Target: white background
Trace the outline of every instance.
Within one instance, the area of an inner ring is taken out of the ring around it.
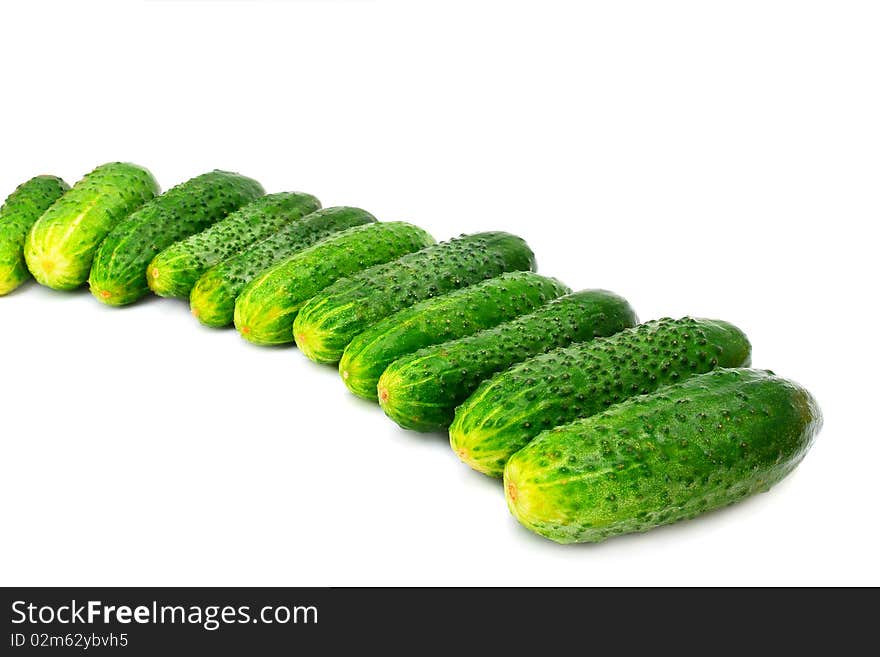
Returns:
[[[164,189],[211,168],[233,169],[260,179],[269,191],[304,190],[330,205],[359,204],[382,219],[415,221],[441,239],[463,232],[502,228],[524,236],[538,254],[540,270],[577,288],[606,287],[628,297],[643,319],[688,314],[728,319],[749,332],[756,363],[807,385],[825,410],[826,426],[801,468],[771,492],[702,519],[594,546],[557,546],[527,532],[508,514],[500,485],[459,464],[443,437],[401,431],[376,408],[349,395],[333,369],[312,364],[294,350],[248,346],[233,332],[201,328],[182,302],[152,299],[125,310],[103,307],[86,292],[62,294],[29,285],[0,302],[0,527],[0,583],[26,585],[321,585],[880,584],[876,557],[880,447],[877,414],[877,221],[880,214],[880,16],[873,2],[208,2],[29,2],[0,3],[0,195],[36,173],[59,173],[71,183],[98,163],[121,158],[151,167]]]

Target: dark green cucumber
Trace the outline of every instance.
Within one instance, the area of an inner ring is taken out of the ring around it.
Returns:
[[[227,326],[233,323],[235,300],[245,285],[263,271],[327,237],[351,227],[376,222],[375,217],[364,210],[352,207],[332,207],[314,212],[297,221],[291,222],[267,238],[250,246],[240,253],[216,265],[204,273],[195,284],[190,295],[190,304],[193,315],[206,326],[219,327]]]
[[[149,201],[116,226],[100,246],[92,264],[89,281],[92,294],[107,305],[120,306],[135,302],[149,292],[146,277],[146,266],[159,252],[178,241],[203,230],[244,205],[263,195],[264,191],[259,182],[235,173],[216,170],[190,179]],[[293,208],[313,198],[306,195],[278,195]]]
[[[29,230],[49,207],[70,188],[60,177],[43,175],[32,178],[18,186],[7,198],[0,210],[0,296],[10,293],[31,277],[26,265],[24,255],[24,243]]]
[[[52,204],[32,227],[26,238],[24,253],[28,268],[40,284],[56,289],[69,290],[80,286],[87,281],[95,252],[113,228],[135,210],[158,193],[158,185],[149,171],[134,164],[122,163],[110,163],[99,166],[79,181],[67,192]]]
[[[542,431],[590,416],[630,397],[655,391],[660,387],[715,368],[742,367],[750,364],[751,348],[745,335],[736,327],[723,321],[687,318],[676,320],[665,318],[627,329],[609,337],[557,349],[525,361],[486,381],[457,409],[449,432],[451,447],[465,463],[485,474],[500,477],[508,459]]]
[[[188,298],[198,278],[215,265],[239,253],[251,245],[268,237],[291,222],[296,221],[320,208],[319,200],[309,194],[297,194],[298,202],[291,204],[288,196],[274,194],[259,199],[245,206],[203,231],[173,244],[156,255],[147,267],[147,277],[149,288],[159,296],[168,297]]]
[[[448,293],[509,271],[535,270],[534,253],[521,238],[502,232],[487,232],[464,236],[435,245],[392,262],[380,265],[332,285],[302,307],[294,324],[294,336],[298,346],[308,358],[320,363],[337,364],[345,348],[354,337],[372,325],[394,313],[419,301]]]
[[[503,274],[474,285],[423,301],[395,313],[375,324],[354,338],[345,349],[339,364],[339,370],[344,383],[354,394],[370,400],[377,400],[377,384],[382,373],[391,362],[421,348],[466,336],[525,314],[571,290],[555,279],[544,277],[529,271],[518,271]]]
[[[355,226],[323,240],[265,271],[245,286],[235,303],[234,324],[244,338],[256,344],[267,345],[293,343],[292,325],[298,311],[310,298],[335,281],[380,263],[387,262],[423,248],[433,243],[433,238],[422,229],[404,222],[387,222]]]
[[[383,373],[378,384],[379,402],[385,413],[402,427],[422,431],[433,431],[447,428],[453,419],[454,409],[476,389],[482,381],[518,362],[558,347],[616,333],[637,323],[636,315],[625,299],[605,290],[585,290],[549,302],[532,313],[466,337],[422,349],[393,362]]]
[[[719,369],[617,404],[596,415],[542,433],[508,460],[504,473],[505,494],[510,511],[526,528],[559,543],[596,542],[618,534],[644,531],[660,525],[687,519],[768,489],[794,469],[807,452],[822,423],[819,408],[806,390],[769,372],[744,369]]]

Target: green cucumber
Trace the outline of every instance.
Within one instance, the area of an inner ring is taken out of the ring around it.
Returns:
[[[291,203],[290,196],[274,194],[260,198],[238,210],[205,230],[173,244],[156,255],[147,267],[147,279],[150,289],[159,296],[188,299],[192,289],[199,277],[215,265],[239,253],[251,245],[268,237],[288,224],[321,208],[319,200],[309,194],[297,194],[297,202]]]
[[[235,300],[245,285],[263,271],[331,235],[351,227],[376,222],[375,217],[364,210],[352,207],[331,207],[311,213],[300,220],[289,223],[267,238],[250,246],[240,253],[216,265],[204,273],[195,284],[190,295],[190,304],[193,315],[205,325],[213,327],[229,326],[233,321]]]
[[[523,360],[559,347],[616,333],[637,323],[636,315],[626,300],[606,290],[584,290],[553,300],[531,313],[463,338],[425,348],[395,361],[384,371],[377,386],[380,405],[388,416],[404,428],[422,431],[434,431],[447,428],[452,421],[455,408],[471,394],[483,380]]]
[[[522,362],[485,382],[457,409],[449,433],[451,447],[465,463],[485,474],[500,477],[508,459],[542,431],[597,413],[632,396],[652,392],[660,387],[715,368],[743,367],[750,363],[751,347],[745,335],[736,327],[723,321],[687,318],[676,320],[665,318],[627,329],[609,337],[557,349]]]
[[[235,173],[216,170],[190,179],[149,201],[114,228],[99,248],[92,264],[89,281],[92,294],[101,301],[111,306],[121,306],[135,302],[149,292],[145,273],[147,265],[159,252],[174,243],[207,228],[233,211],[261,196],[265,192],[259,182]],[[291,206],[304,202],[300,195],[287,195],[292,197]]]
[[[32,178],[18,186],[6,200],[0,210],[0,297],[10,293],[31,277],[26,265],[24,255],[24,243],[29,230],[49,207],[70,188],[60,177],[43,175]]]
[[[300,350],[313,361],[329,364],[338,364],[345,348],[354,337],[372,325],[394,313],[419,301],[448,293],[509,271],[535,270],[535,255],[521,238],[504,232],[488,232],[464,236],[435,245],[392,262],[377,266],[329,287],[303,306],[294,323],[294,336]]]
[[[265,271],[245,286],[235,303],[234,324],[244,338],[253,343],[264,345],[293,343],[292,325],[297,312],[310,298],[335,281],[377,264],[387,262],[423,248],[433,243],[433,238],[422,229],[404,222],[369,223],[350,228],[313,245]]]
[[[54,289],[67,290],[77,288],[87,281],[95,252],[111,230],[131,213],[158,193],[159,187],[149,170],[127,163],[110,163],[99,166],[79,181],[67,192],[52,204],[32,227],[25,241],[24,253],[28,268],[39,283]]]
[[[474,285],[423,301],[395,313],[375,324],[354,338],[345,349],[339,364],[340,375],[350,391],[364,399],[377,400],[377,384],[382,373],[391,362],[418,349],[473,334],[532,311],[550,300],[572,291],[559,281],[528,271],[518,271],[503,274]]]
[[[806,390],[769,372],[745,369],[719,369],[617,404],[596,415],[542,433],[509,459],[504,471],[504,489],[510,511],[526,528],[559,543],[596,542],[615,535],[640,531],[686,519],[764,491],[790,473],[806,454],[822,423],[819,408]]]

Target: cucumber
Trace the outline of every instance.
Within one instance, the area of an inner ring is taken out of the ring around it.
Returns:
[[[43,175],[32,178],[18,186],[6,200],[0,210],[0,297],[10,293],[31,277],[25,262],[23,250],[27,233],[39,218],[69,187],[62,179],[54,176]]]
[[[149,171],[137,165],[117,162],[99,166],[79,181],[67,192],[51,205],[30,230],[25,241],[24,253],[28,268],[39,283],[54,289],[67,290],[79,287],[87,280],[95,252],[108,234],[123,219],[158,193],[159,187]]]
[[[642,531],[695,516],[766,490],[790,473],[806,454],[822,423],[819,408],[806,390],[765,370],[719,369],[617,404],[596,415],[542,433],[509,459],[504,471],[504,489],[510,511],[526,528],[559,543],[596,542],[618,534]]]
[[[508,271],[535,270],[535,255],[521,238],[504,232],[488,232],[464,236],[435,245],[392,262],[377,266],[334,284],[303,306],[294,323],[294,336],[298,346],[308,358],[319,363],[338,364],[345,348],[355,336],[382,319],[417,302],[468,286]]]
[[[259,182],[235,173],[216,170],[190,179],[149,201],[114,228],[98,249],[91,267],[89,282],[92,294],[101,301],[111,306],[121,306],[135,302],[149,292],[145,273],[147,265],[160,251],[177,241],[203,230],[233,211],[262,195],[264,191]],[[299,195],[277,195],[283,197],[292,196],[291,206],[303,201]]]
[[[190,295],[190,304],[193,315],[206,326],[221,327],[232,324],[233,320],[235,300],[245,285],[263,271],[327,237],[350,227],[376,222],[375,217],[364,210],[351,207],[332,207],[314,212],[297,221],[290,222],[275,233],[265,239],[250,246],[238,254],[216,265],[204,273],[195,284]]]
[[[299,309],[309,299],[336,280],[380,263],[387,262],[423,248],[433,243],[433,238],[422,229],[404,222],[389,222],[355,226],[319,242],[265,271],[245,286],[235,303],[234,324],[244,338],[256,344],[267,345],[293,343],[292,324]]]
[[[558,347],[616,333],[637,323],[634,311],[623,298],[604,290],[585,290],[561,297],[546,304],[532,313],[466,337],[422,349],[395,361],[384,371],[377,386],[380,405],[388,416],[402,427],[422,431],[434,431],[447,428],[452,421],[455,408],[471,394],[483,380],[523,360]]]
[[[192,288],[200,276],[213,266],[237,254],[251,245],[268,237],[286,225],[321,208],[319,200],[309,194],[297,194],[297,202],[291,203],[289,196],[273,194],[256,200],[240,209],[203,231],[171,245],[156,255],[147,267],[147,278],[150,289],[159,296],[183,298],[188,299]]]
[[[451,447],[466,464],[487,475],[501,477],[506,460],[542,431],[597,413],[632,396],[654,392],[657,388],[718,367],[742,367],[750,364],[751,348],[745,335],[736,327],[723,321],[687,318],[676,320],[663,318],[628,329],[609,337],[557,349],[522,362],[482,384],[456,411],[449,433]]]
[[[399,311],[380,321],[355,337],[345,350],[339,364],[339,371],[345,384],[351,392],[366,399],[377,400],[377,384],[382,373],[391,362],[418,349],[469,335],[527,313],[549,301],[572,291],[559,281],[530,272],[517,271],[505,274],[447,294],[423,301]]]

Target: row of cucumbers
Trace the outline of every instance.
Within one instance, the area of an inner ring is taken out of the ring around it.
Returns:
[[[820,411],[808,391],[767,371],[748,369],[752,352],[746,336],[730,323],[705,319],[661,319],[640,324],[627,301],[605,290],[572,291],[557,280],[535,274],[535,256],[523,239],[504,232],[478,233],[439,243],[421,228],[404,222],[379,222],[365,210],[348,207],[322,208],[317,198],[303,193],[266,194],[257,181],[232,173],[214,170],[162,193],[150,172],[134,164],[113,163],[100,166],[70,188],[59,178],[43,175],[20,185],[0,210],[0,294],[7,294],[30,277],[54,289],[69,290],[88,284],[95,297],[108,305],[129,305],[149,293],[189,299],[193,314],[208,327],[234,326],[247,341],[267,345],[293,343],[314,362],[338,365],[343,382],[357,396],[376,401],[399,426],[420,431],[448,430],[452,447],[461,460],[482,473],[502,478],[509,510],[528,528],[559,543],[595,541],[688,518],[769,488],[801,462],[821,424]]]

